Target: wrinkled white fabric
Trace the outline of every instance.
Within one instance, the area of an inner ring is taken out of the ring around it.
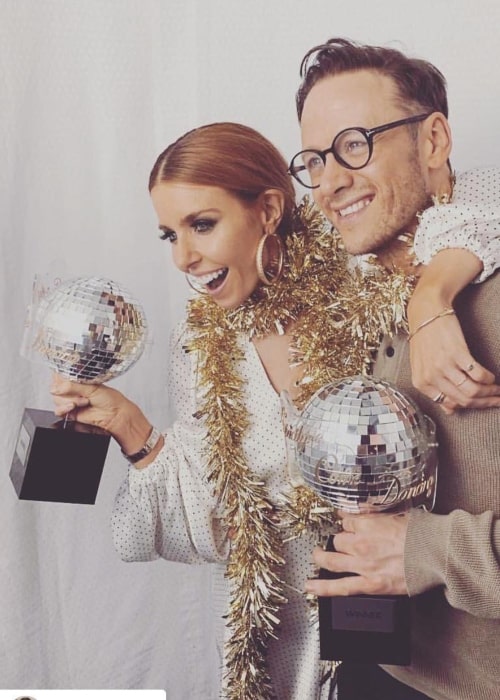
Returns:
[[[485,168],[471,170],[457,175],[452,200],[449,204],[443,204],[432,206],[423,212],[415,235],[414,248],[416,255],[420,262],[428,264],[433,255],[446,248],[464,248],[475,254],[483,263],[483,270],[476,281],[482,281],[489,277],[499,265],[500,257],[500,168]]]
[[[228,556],[229,543],[220,522],[221,512],[204,473],[204,446],[205,430],[202,420],[195,417],[198,401],[195,353],[186,353],[183,348],[184,323],[171,340],[171,392],[177,408],[178,420],[165,433],[165,445],[155,461],[142,470],[130,468],[128,478],[118,493],[112,520],[115,545],[121,557],[129,561],[144,561],[161,557],[186,563],[215,562],[223,563]],[[278,639],[270,644],[268,657],[273,684],[279,700],[303,700],[307,698],[327,697],[327,687],[320,695],[320,681],[323,665],[319,660],[318,628],[302,592],[306,579],[313,574],[310,562],[315,538],[309,535],[285,544],[285,594],[289,601],[281,610]],[[253,344],[241,335],[239,340],[245,355],[238,368],[244,382],[244,396],[251,423],[243,441],[248,467],[264,481],[274,502],[290,487],[287,474],[285,444],[282,427],[280,399],[270,383]],[[223,577],[224,566],[218,566],[214,574],[214,585],[218,588],[214,600],[214,614],[218,615],[217,622],[219,645],[224,637],[222,614],[227,612],[229,591]]]
[[[186,85],[195,85],[204,54],[192,13],[204,10],[200,1],[122,0],[63,2],[56,0],[0,0],[0,72],[1,88],[0,131],[0,273],[0,407],[2,471],[0,527],[3,534],[0,562],[0,683],[15,697],[24,695],[26,689],[164,689],[169,700],[216,700],[216,652],[207,606],[210,565],[195,568],[161,560],[149,565],[122,563],[113,547],[109,521],[113,502],[126,468],[118,446],[111,441],[95,506],[19,500],[8,476],[24,407],[52,410],[50,370],[40,362],[30,362],[19,354],[35,274],[49,283],[80,276],[103,276],[124,285],[144,306],[150,331],[144,357],[113,384],[142,407],[150,420],[162,426],[169,421],[165,387],[165,350],[172,327],[182,315],[189,289],[156,235],[157,224],[147,191],[147,177],[158,153],[183,131],[201,120],[198,89],[186,90]]]

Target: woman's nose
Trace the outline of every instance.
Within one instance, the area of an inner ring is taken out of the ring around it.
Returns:
[[[177,268],[184,272],[189,272],[195,263],[199,260],[201,256],[191,240],[189,235],[185,236],[179,235],[176,242],[172,247],[173,260]]]

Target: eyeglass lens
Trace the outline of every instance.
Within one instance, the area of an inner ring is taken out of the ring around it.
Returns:
[[[339,162],[350,168],[357,169],[364,167],[370,159],[370,145],[366,136],[361,130],[351,129],[342,132],[335,138],[331,150]],[[296,178],[306,187],[313,187],[317,186],[325,168],[326,154],[311,150],[305,150],[295,156],[292,165],[292,170]]]
[[[365,167],[371,159],[374,135],[397,127],[422,121],[432,114],[428,112],[384,124],[372,129],[350,128],[344,130],[337,134],[330,148],[323,151],[315,150],[304,150],[295,155],[291,163],[289,171],[303,186],[310,188],[315,188],[319,186],[321,177],[325,169],[327,155],[331,152],[340,164],[350,169],[356,170]]]

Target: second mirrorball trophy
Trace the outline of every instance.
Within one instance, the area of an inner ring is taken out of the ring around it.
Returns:
[[[435,498],[437,474],[437,447],[434,422],[422,413],[415,403],[389,382],[359,375],[328,384],[314,394],[301,412],[294,411],[287,396],[283,395],[286,438],[291,470],[332,507],[348,513],[367,514],[383,512],[398,513],[413,507],[433,508]],[[410,664],[410,609],[408,596],[386,596],[358,595],[319,598],[320,644],[321,659],[328,660],[405,665]],[[335,578],[353,574],[335,574],[321,569],[319,578]],[[326,549],[333,550],[332,537]]]
[[[31,350],[55,372],[71,381],[94,384],[106,382],[124,373],[139,359],[145,347],[147,331],[146,319],[141,305],[120,285],[110,280],[96,277],[74,279],[60,285],[45,297],[37,310],[31,334]],[[94,504],[111,436],[100,428],[69,420],[57,420],[52,411],[25,408],[10,472],[10,476],[18,497],[27,500],[90,504]]]

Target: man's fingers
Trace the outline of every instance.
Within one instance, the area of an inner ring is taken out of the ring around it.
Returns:
[[[328,552],[317,546],[313,551],[313,561],[316,566],[332,572],[351,572],[353,563],[351,556],[340,552]],[[357,573],[354,570],[353,573]]]
[[[305,592],[311,595],[318,596],[345,596],[363,594],[374,594],[377,592],[374,588],[374,583],[361,576],[347,576],[336,579],[309,579],[305,585]]]

